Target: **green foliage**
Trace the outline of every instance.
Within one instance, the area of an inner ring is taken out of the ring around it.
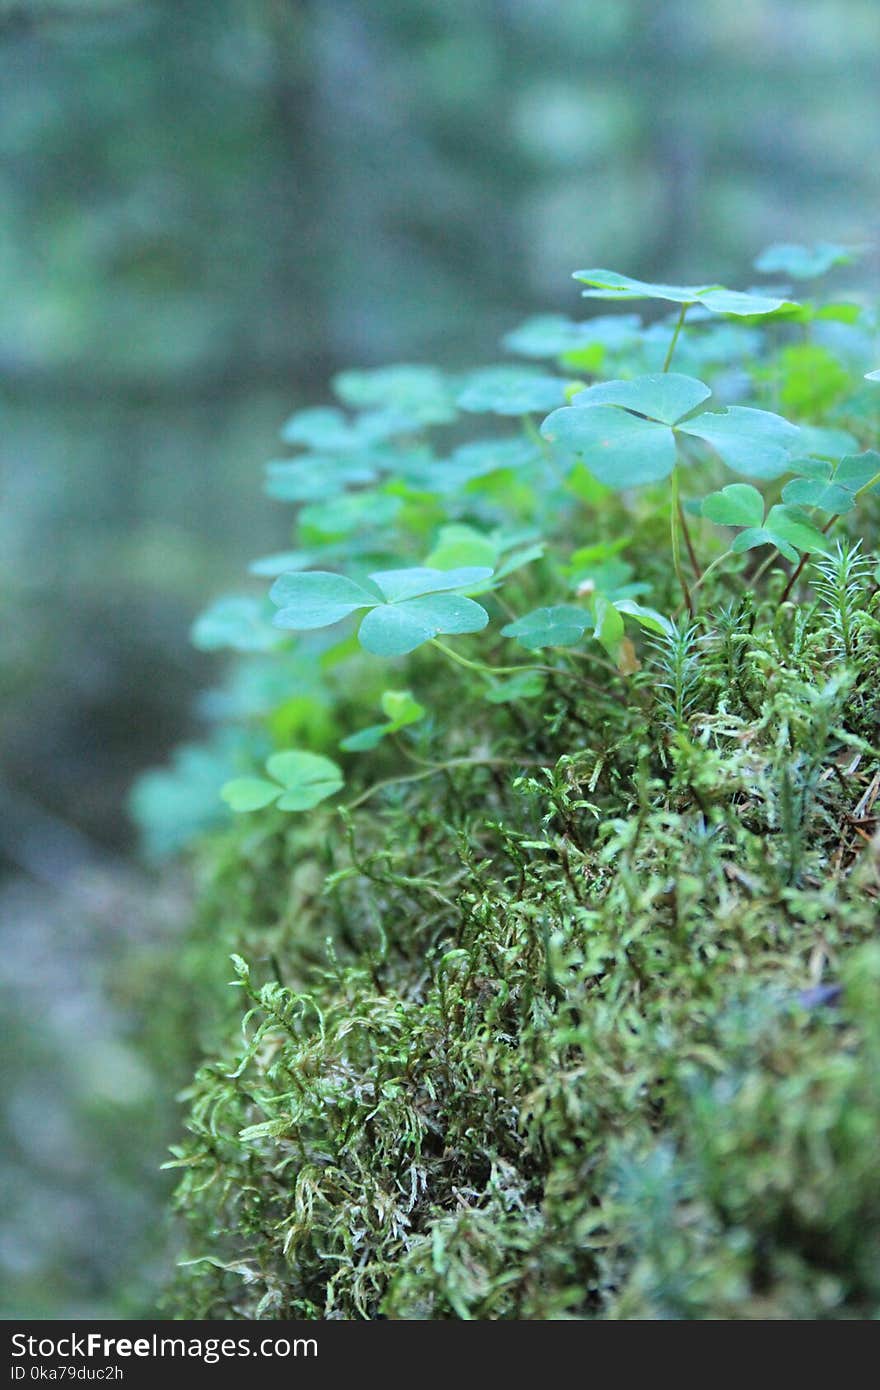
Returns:
[[[424,719],[426,711],[412,696],[411,691],[399,691],[389,690],[384,692],[381,698],[381,708],[387,719],[385,723],[369,726],[342,740],[340,747],[347,751],[367,751],[377,746],[382,739]]]
[[[272,628],[271,611],[263,600],[251,595],[239,595],[217,599],[196,619],[191,632],[192,643],[203,651],[230,649],[241,652],[265,652],[281,646],[281,636]]]
[[[265,762],[268,779],[251,777],[233,779],[223,786],[221,794],[233,811],[248,812],[259,810],[273,803],[281,810],[300,811],[309,810],[340,790],[345,781],[338,766],[328,758],[305,751],[290,750],[274,754]]]
[[[621,490],[666,478],[676,465],[678,449],[684,447],[683,435],[699,439],[710,446],[730,468],[751,477],[770,479],[790,469],[790,455],[798,441],[798,430],[787,421],[767,411],[735,406],[722,413],[704,412],[694,418],[692,411],[712,394],[709,387],[694,379],[670,373],[597,384],[575,395],[573,405],[554,412],[543,424],[544,437],[567,447],[583,457],[591,472],[603,483]]]
[[[786,299],[751,293],[734,292],[717,285],[703,286],[681,286],[648,283],[608,270],[583,270],[574,273],[574,278],[588,286],[583,292],[584,297],[627,301],[645,299],[662,300],[679,304],[685,307],[698,304],[713,313],[740,317],[763,316],[798,307]]]
[[[502,635],[513,637],[524,647],[537,648],[553,646],[571,646],[578,642],[591,622],[589,613],[572,605],[558,605],[537,609],[502,628]]]
[[[565,385],[563,381],[515,366],[475,370],[466,381],[457,402],[461,409],[474,413],[493,413],[505,416],[520,416],[536,412],[544,413],[565,400]]]
[[[776,504],[764,516],[764,501],[758,490],[748,485],[732,484],[704,499],[701,510],[703,515],[722,525],[744,527],[731,543],[731,550],[737,553],[770,544],[788,560],[797,560],[798,554],[828,549],[828,543],[822,532],[812,525],[806,513],[796,505]],[[782,490],[786,503],[801,502],[816,507],[827,501],[836,491],[804,480],[807,484],[806,490],[796,491],[798,479]],[[838,489],[847,505],[829,510],[844,511],[851,505],[849,494]]]
[[[315,571],[280,576],[269,595],[280,610],[274,621],[279,627],[302,631],[332,625],[362,608],[370,610],[359,628],[359,641],[368,651],[381,656],[405,655],[440,633],[456,634],[480,631],[489,620],[484,608],[462,595],[448,591],[472,588],[492,576],[490,567],[468,567],[446,572],[426,567],[372,573],[373,592],[338,574]]]
[[[857,249],[826,242],[819,242],[810,247],[795,244],[777,243],[766,248],[754,262],[755,268],[765,274],[779,274],[800,279],[810,279],[824,275],[835,266],[847,264],[857,256]]]
[[[723,525],[732,526],[760,527],[764,518],[764,504],[763,497],[757,489],[747,484],[728,484],[718,493],[710,494],[702,503],[702,514],[711,520]]]
[[[175,1148],[179,1208],[191,1231],[173,1308],[197,1317],[581,1318],[875,1317],[880,1307],[875,1149],[880,1133],[876,1020],[880,675],[880,583],[877,564],[878,471],[870,413],[838,412],[820,388],[793,421],[773,411],[786,346],[811,337],[821,306],[794,315],[721,290],[647,286],[621,278],[623,298],[650,291],[688,307],[690,317],[637,332],[542,321],[514,334],[516,350],[569,363],[583,349],[577,384],[523,369],[458,377],[410,367],[337,378],[342,405],[295,416],[297,505],[289,568],[264,560],[283,648],[238,660],[278,665],[284,689],[243,722],[280,751],[255,750],[223,794],[243,815],[203,843],[203,912],[234,967],[244,1021],[225,1017],[188,1093],[188,1139]],[[331,518],[367,498],[361,522],[342,534]],[[864,360],[834,359],[853,392]],[[701,374],[657,369],[680,352]],[[498,414],[497,437],[485,437],[475,413]],[[747,334],[742,351],[706,335]],[[594,272],[592,290],[605,293],[615,278]],[[337,490],[315,502],[314,477]],[[346,781],[345,805],[323,805]]]

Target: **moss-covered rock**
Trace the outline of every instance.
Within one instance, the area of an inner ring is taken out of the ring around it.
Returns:
[[[841,1318],[880,1314],[880,989],[877,717],[880,682],[876,623],[856,623],[857,640],[844,652],[839,604],[830,591],[808,605],[779,604],[782,577],[759,607],[750,594],[648,650],[626,703],[614,673],[590,670],[589,681],[554,679],[526,719],[514,705],[505,725],[432,655],[411,657],[412,668],[456,718],[446,767],[378,788],[345,817],[321,808],[304,824],[269,810],[203,846],[201,910],[187,959],[208,1024],[205,1060],[192,1085],[177,1204],[190,1226],[173,1308],[195,1317],[588,1318]],[[876,606],[873,580],[849,598],[862,614]],[[221,985],[234,954],[235,990]]]

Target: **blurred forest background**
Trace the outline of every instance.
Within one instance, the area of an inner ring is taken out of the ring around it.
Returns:
[[[340,367],[416,359],[463,366],[496,359],[498,338],[529,313],[580,310],[571,270],[593,264],[647,277],[749,285],[753,255],[772,240],[874,243],[880,209],[880,7],[872,0],[293,0],[0,0],[0,367],[3,407],[0,543],[2,876],[5,1130],[0,1182],[9,1209],[0,1246],[3,1316],[149,1315],[166,1258],[158,1167],[174,1125],[173,1078],[145,1060],[138,988],[152,942],[170,939],[186,916],[186,885],[152,878],[139,861],[125,805],[132,779],[195,731],[197,695],[212,676],[212,660],[188,646],[190,621],[211,596],[240,584],[250,557],[285,546],[284,514],[260,493],[260,469],[290,411],[325,398],[327,377]]]

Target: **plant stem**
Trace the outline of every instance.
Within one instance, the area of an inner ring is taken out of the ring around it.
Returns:
[[[425,770],[401,776],[384,779],[374,784],[340,810],[350,812],[365,802],[378,792],[386,787],[419,781],[456,767],[494,767],[507,766],[530,767],[548,767],[553,765],[535,759],[475,758],[458,758],[434,765]]]
[[[696,557],[689,531],[679,496],[678,464],[673,466],[671,478],[671,533],[673,564],[690,617],[694,616],[693,604],[681,562],[680,535],[683,533],[694,574],[699,578],[701,572]],[[670,368],[676,346],[684,324],[689,304],[682,303],[673,334],[663,364],[662,371],[665,375]]]
[[[695,593],[712,573],[717,568],[735,552],[729,549],[708,565],[705,571],[703,571],[692,587],[691,594]]]
[[[686,314],[690,304],[684,303],[681,307],[680,311],[673,335],[668,348],[662,369],[663,374],[668,372],[670,367],[676,346],[685,321]]]
[[[681,562],[681,552],[679,528],[680,510],[678,470],[677,464],[673,466],[670,480],[671,486],[671,536],[673,567],[681,588],[684,600],[690,617],[694,617],[694,609],[691,594],[686,580]]]
[[[491,677],[498,675],[515,674],[528,671],[533,671],[545,674],[564,675],[577,679],[577,673],[567,669],[534,664],[522,664],[514,666],[492,666],[463,657],[453,649],[436,639],[431,639],[431,644],[458,664],[466,668]]]
[[[679,500],[678,509],[679,518],[683,535],[694,575],[699,580],[702,572],[698,562],[688,526],[685,512]]]
[[[521,417],[524,431],[529,440],[540,448],[545,459],[556,480],[560,485],[564,485],[565,480],[557,465],[556,461],[553,456],[552,446],[543,436],[533,416],[528,413]]]
[[[784,590],[780,599],[780,603],[786,602],[794,586],[810,558],[811,552],[805,552],[801,557],[796,567],[792,573]],[[838,518],[839,514],[834,514],[822,529],[822,534],[826,534],[831,527]]]
[[[781,597],[780,602],[786,601],[810,557],[810,552],[806,552],[802,556],[796,568],[792,574]],[[852,495],[854,500],[880,483],[880,471]],[[752,580],[753,585],[760,578],[780,552],[776,548],[768,558],[757,570]],[[834,514],[822,528],[822,534],[826,534],[839,518],[840,514]]]

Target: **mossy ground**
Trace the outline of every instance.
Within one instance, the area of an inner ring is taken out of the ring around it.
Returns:
[[[494,758],[493,765],[459,768],[380,789],[341,823],[338,811],[316,811],[305,825],[274,812],[243,821],[203,849],[201,915],[189,949],[196,1013],[210,1020],[207,1056],[192,1085],[177,1205],[188,1221],[187,1254],[172,1304],[179,1314],[226,1318],[837,1318],[880,1314],[880,945],[877,727],[880,699],[875,587],[864,569],[861,583],[780,605],[781,574],[760,606],[747,589],[725,603],[707,598],[706,616],[688,636],[646,651],[631,683],[586,666],[584,680],[557,680],[537,705],[509,708],[506,726],[432,655],[413,658],[411,668],[459,718],[445,755]],[[238,991],[227,989],[229,953],[238,955]]]

